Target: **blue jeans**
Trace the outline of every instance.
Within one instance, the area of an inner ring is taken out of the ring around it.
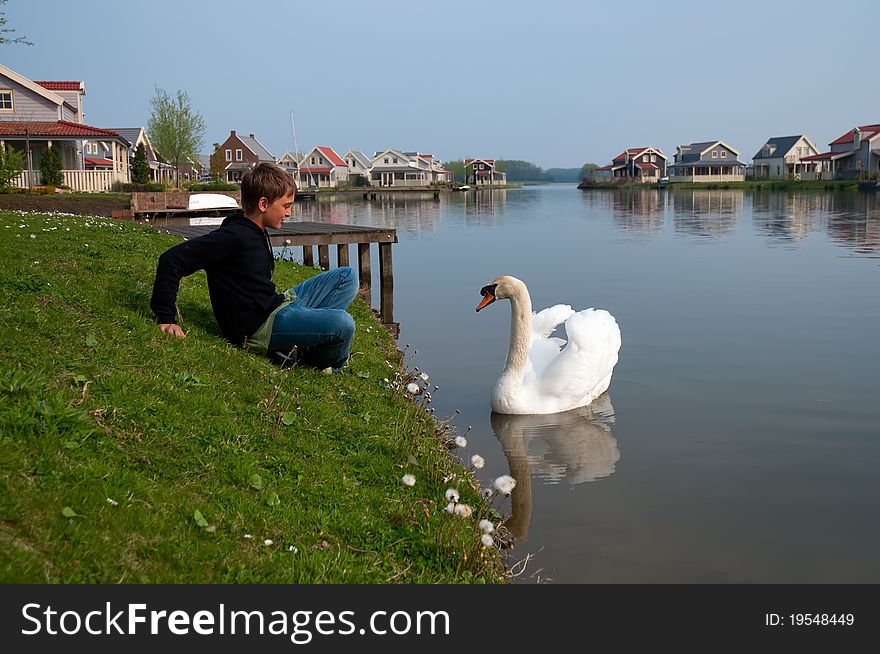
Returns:
[[[321,368],[331,367],[338,368],[344,365],[348,359],[355,328],[354,318],[345,311],[357,294],[358,283],[350,267],[341,267],[318,274],[306,280],[292,289],[296,296],[295,300],[276,314],[269,344],[269,352],[289,353],[296,345],[298,354],[298,360],[306,364]]]

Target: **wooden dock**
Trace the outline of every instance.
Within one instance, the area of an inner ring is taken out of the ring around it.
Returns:
[[[282,224],[279,230],[267,229],[272,247],[302,247],[304,265],[314,266],[314,246],[318,251],[318,264],[322,270],[330,270],[330,247],[335,245],[337,266],[350,266],[349,245],[357,244],[357,267],[360,284],[360,292],[369,304],[371,297],[371,280],[370,257],[371,244],[376,243],[378,247],[380,294],[379,317],[395,338],[399,335],[399,324],[393,321],[393,270],[391,245],[398,242],[395,229],[382,229],[363,226],[312,222],[291,222]],[[189,239],[196,238],[216,229],[218,225],[177,225],[152,222],[154,229]]]

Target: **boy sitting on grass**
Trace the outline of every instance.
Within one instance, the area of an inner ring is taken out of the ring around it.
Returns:
[[[150,306],[155,315],[161,331],[184,339],[185,333],[176,322],[176,299],[181,279],[199,270],[206,270],[212,310],[223,335],[232,343],[282,361],[294,360],[317,367],[339,370],[347,361],[354,332],[354,320],[346,310],[356,295],[358,286],[351,267],[341,267],[318,274],[282,294],[278,293],[272,280],[275,264],[266,228],[279,229],[283,221],[290,216],[297,187],[291,176],[274,164],[262,163],[245,173],[241,185],[242,210],[228,215],[219,228],[203,236],[179,244],[164,252],[159,258]]]

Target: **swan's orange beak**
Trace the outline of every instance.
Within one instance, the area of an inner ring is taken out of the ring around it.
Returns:
[[[483,294],[483,298],[480,302],[476,308],[477,313],[478,312],[496,300],[495,296],[492,292],[487,290]]]

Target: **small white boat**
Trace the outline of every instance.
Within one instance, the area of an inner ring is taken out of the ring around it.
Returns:
[[[234,209],[240,208],[238,204],[232,197],[223,194],[211,193],[198,193],[189,196],[188,205],[188,210]]]
[[[467,191],[471,190],[471,186],[467,185],[462,185],[457,187],[453,187],[453,191]]]

